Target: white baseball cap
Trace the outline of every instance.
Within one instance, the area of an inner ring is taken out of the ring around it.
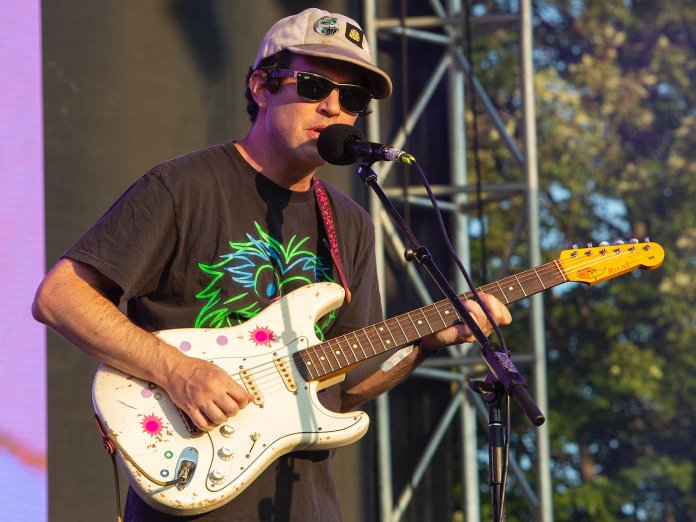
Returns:
[[[372,63],[372,57],[362,29],[355,21],[343,15],[315,8],[309,8],[298,14],[281,19],[272,26],[262,40],[253,67],[257,68],[261,60],[283,50],[302,55],[313,56],[348,62],[359,66],[366,70],[370,89],[374,97],[378,99],[388,98],[392,91],[392,83],[388,75]]]

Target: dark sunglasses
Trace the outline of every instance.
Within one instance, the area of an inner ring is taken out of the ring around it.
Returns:
[[[285,69],[275,69],[269,72],[269,76],[275,78],[285,78],[292,77],[296,78],[296,88],[298,96],[306,101],[317,102],[326,98],[336,88],[339,93],[339,102],[341,107],[346,111],[352,113],[359,113],[365,110],[373,97],[371,92],[367,89],[358,85],[348,84],[338,84],[323,76],[315,73],[296,71]]]

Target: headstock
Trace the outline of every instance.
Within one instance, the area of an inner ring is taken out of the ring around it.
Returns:
[[[647,240],[642,243],[632,239],[628,244],[618,241],[613,245],[603,242],[597,247],[575,248],[561,252],[558,261],[568,280],[594,285],[621,275],[639,268],[649,270],[657,269],[662,263],[664,258],[664,249],[658,244]]]

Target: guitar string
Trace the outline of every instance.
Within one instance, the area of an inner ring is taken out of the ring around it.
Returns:
[[[364,333],[365,328],[319,344],[302,350],[303,353],[309,350],[315,353],[311,354],[308,354],[310,358],[314,357],[315,361],[311,361],[321,367],[324,375],[333,371],[343,370],[347,366],[337,362],[338,368],[334,369],[330,362],[325,358],[329,355],[327,349],[329,344],[340,344],[340,341],[345,341],[348,335],[355,335],[360,333]],[[559,267],[555,264],[563,260],[556,260],[536,268],[523,272],[524,276],[518,274],[509,278],[514,279],[516,278],[520,281],[525,283],[537,278],[537,275],[547,275],[551,272],[559,273]],[[259,385],[264,377],[263,373],[258,373],[264,371],[264,366],[267,366],[273,376],[275,377],[276,370],[275,365],[269,362],[260,365],[256,367],[248,368],[248,370],[257,372],[258,376],[255,380]],[[377,325],[389,326],[389,323],[395,324],[401,327],[401,325],[398,320],[399,319],[409,318],[413,312],[388,319]],[[580,269],[597,264],[599,262],[595,259],[589,259],[583,263],[578,263],[573,267],[576,269]],[[432,317],[434,311],[439,313],[439,309],[433,305],[428,306],[430,307],[425,307]],[[394,348],[389,346],[374,354],[383,353]],[[340,350],[335,354],[331,353],[331,358],[335,355],[341,354],[345,357],[344,350]],[[291,354],[283,358],[287,361],[295,354]],[[613,255],[618,256],[628,253],[624,251]],[[325,366],[320,359],[323,355],[326,364]],[[490,285],[485,285],[477,290],[479,291]],[[356,359],[355,362],[359,362],[354,354],[352,359]],[[448,307],[449,303],[445,301],[444,306]],[[330,371],[326,371],[326,365],[329,366]],[[319,348],[324,353],[322,354],[318,353]],[[414,340],[420,336],[416,335],[413,339]],[[408,341],[405,341],[404,345],[408,345]],[[440,301],[437,305],[444,303]],[[563,280],[568,280],[565,276]],[[552,286],[554,286],[561,283],[557,283]],[[525,286],[522,283],[520,287]],[[564,273],[568,273],[566,269]],[[369,340],[369,336],[367,336],[368,342]]]
[[[300,350],[279,358],[281,362],[292,364],[291,360],[295,354],[301,352],[307,355],[313,365],[323,368],[320,377],[333,372],[340,372],[348,366],[338,362],[339,353],[348,361],[344,348],[335,353],[331,345],[340,345],[343,341],[346,345],[353,346],[347,340],[347,336],[355,336],[362,335],[372,345],[369,335],[364,331],[379,326],[388,327],[387,332],[397,324],[403,331],[403,325],[398,320],[410,319],[412,314],[419,312],[425,317],[430,329],[434,317],[441,319],[440,307],[447,310],[452,305],[446,300],[429,305],[418,310],[387,319],[379,323]],[[519,281],[518,288],[508,292],[515,293],[531,281],[550,274],[557,274],[563,278],[563,283],[568,281],[567,274],[569,269],[562,266],[569,260],[557,259],[539,266],[480,287],[476,291],[482,291],[487,288],[494,289],[489,293],[494,293],[496,285],[506,301],[504,290],[500,288],[504,281],[512,280]],[[278,382],[278,369],[273,361],[267,361],[244,369],[252,373],[255,384],[262,390],[264,385],[268,386],[271,378],[273,382]],[[411,342],[422,336],[417,330],[412,327],[408,331],[413,331],[417,335],[401,344],[384,347],[371,356],[358,358],[353,353],[354,365],[366,359],[393,350],[399,346],[406,346]],[[606,258],[588,258],[587,260],[573,265],[570,269],[579,270],[590,267],[606,260]],[[635,250],[626,249],[619,252],[607,252],[614,255],[614,259],[627,254],[634,254]],[[466,300],[470,299],[471,291],[459,296]],[[335,370],[328,358],[336,359],[337,367]],[[384,345],[379,333],[375,340]],[[540,280],[542,289],[551,288],[545,286]],[[244,382],[238,373],[234,373],[239,379]],[[426,333],[431,333],[438,330],[431,329]],[[285,388],[281,378],[280,386]],[[523,294],[520,298],[527,295],[523,289]],[[557,286],[560,282],[551,286]],[[362,347],[359,341],[358,346]]]
[[[320,348],[326,357],[326,347],[330,344],[337,344],[349,335],[354,335],[359,342],[358,335],[363,335],[369,342],[370,336],[365,332],[372,327],[375,331],[377,326],[388,327],[401,319],[407,318],[413,322],[411,318],[413,313],[420,311],[428,324],[429,332],[436,331],[431,325],[435,317],[442,322],[442,315],[440,309],[448,309],[452,306],[448,301],[444,300],[411,312],[397,316],[359,330],[301,350],[279,359],[292,366],[290,359],[300,352],[312,351],[308,355],[311,361],[313,352],[315,359],[321,356],[316,354]],[[569,280],[567,276],[570,269],[579,270],[599,264],[600,260],[596,258],[588,259],[584,262],[576,263],[571,267],[564,267],[563,260],[557,259],[515,275],[506,277],[499,281],[481,286],[477,291],[496,286],[502,291],[502,283],[509,280],[514,279],[522,286],[540,275],[547,276],[554,273],[562,277],[562,281],[547,287],[540,281],[543,289],[551,288]],[[245,368],[254,376],[254,383],[260,390],[264,398],[287,388],[282,378],[278,378],[278,370],[272,361],[262,363],[254,367]],[[309,386],[302,376],[297,376],[295,372],[291,372],[295,380],[299,382],[298,386]],[[616,258],[627,253],[635,253],[635,249],[613,253]],[[233,379],[236,375],[238,382],[244,382],[239,372],[234,372],[230,374]],[[460,298],[469,299],[471,292],[460,294]],[[385,353],[394,348],[385,348],[374,354]],[[370,340],[370,344],[374,352],[374,346]],[[414,323],[414,332],[418,333]]]

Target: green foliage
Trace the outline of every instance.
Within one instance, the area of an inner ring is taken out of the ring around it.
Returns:
[[[549,378],[549,420],[552,437],[555,518],[561,521],[668,520],[696,520],[695,447],[692,440],[696,431],[696,251],[696,31],[696,7],[691,2],[672,0],[592,1],[562,0],[535,2],[535,78],[544,257],[551,260],[571,244],[650,236],[665,247],[665,263],[659,270],[629,274],[596,287],[573,286],[568,291],[545,295]],[[514,27],[475,40],[475,68],[513,136],[519,136],[521,119],[517,35]],[[483,182],[521,181],[519,170],[484,114],[479,119]],[[522,202],[488,214],[488,249],[492,256],[504,252],[516,217],[522,210]],[[525,307],[513,308],[516,321],[508,336],[509,345],[520,352],[527,348]],[[515,247],[510,270],[526,266],[524,246]],[[506,2],[480,2],[487,12],[517,10]],[[534,446],[519,445],[518,451],[533,456]]]

